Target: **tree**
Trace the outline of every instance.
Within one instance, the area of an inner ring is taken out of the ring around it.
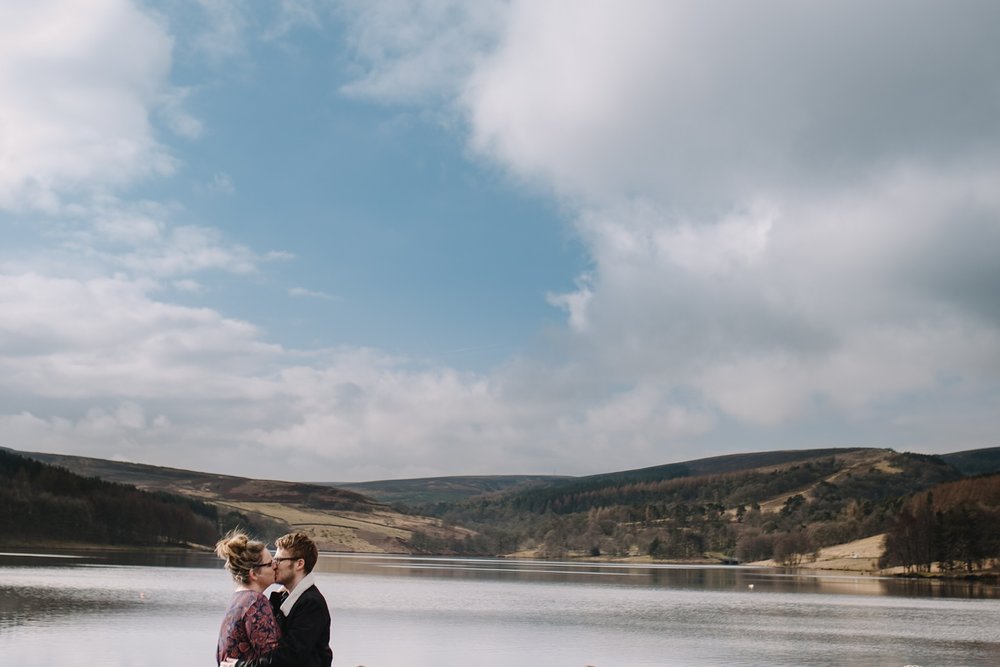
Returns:
[[[802,530],[795,530],[778,537],[774,546],[774,559],[784,565],[790,567],[795,567],[801,564],[803,557],[814,550],[812,542],[806,532]]]

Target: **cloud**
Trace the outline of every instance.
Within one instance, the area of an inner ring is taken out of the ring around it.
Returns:
[[[101,270],[120,271],[157,280],[170,278],[182,280],[206,271],[220,271],[240,275],[254,274],[262,263],[292,259],[292,254],[279,251],[259,253],[228,239],[219,228],[194,224],[176,224],[172,221],[183,212],[176,207],[148,201],[130,202],[111,196],[101,196],[73,206],[66,215],[53,217],[40,224],[47,226],[50,238],[59,241],[61,247],[68,255],[88,259]]]
[[[194,293],[202,292],[202,285],[195,280],[187,279],[173,281],[173,287],[181,292]]]
[[[651,431],[683,438],[704,432],[708,418],[696,409],[664,408],[657,393],[630,392],[605,409],[568,370],[515,362],[494,375],[464,373],[363,348],[342,347],[325,350],[293,350],[265,341],[257,327],[209,309],[180,306],[160,300],[157,285],[120,276],[89,279],[54,278],[36,274],[0,274],[0,303],[7,315],[0,324],[0,394],[4,397],[0,428],[7,445],[253,475],[316,479],[326,476],[339,480],[470,472],[557,470],[591,471],[593,466],[614,465],[628,459],[617,445],[626,435],[640,453],[652,446]],[[579,405],[592,405],[594,409],[580,413]],[[565,390],[551,391],[561,381]]]
[[[500,45],[482,58],[459,92],[469,115],[472,145],[526,179],[539,179],[561,195],[599,204],[632,192],[655,198],[674,209],[720,212],[777,188],[847,186],[899,162],[924,164],[996,153],[998,91],[993,83],[1000,56],[988,33],[998,10],[980,2],[944,7],[932,2],[907,3],[907,21],[899,21],[899,7],[891,2],[873,9],[860,3],[793,5],[783,2],[763,2],[720,9],[693,2],[610,4],[598,1],[575,3],[573,12],[556,2],[514,2]]]
[[[0,209],[55,209],[66,195],[126,184],[145,177],[169,174],[175,169],[176,159],[157,140],[149,117],[160,100],[170,68],[172,41],[163,25],[123,0],[84,2],[77,0],[42,0],[38,3],[6,3],[0,11],[0,118],[0,128],[8,128],[0,142]]]
[[[246,40],[251,21],[250,13],[244,6],[224,0],[196,0],[200,11],[200,23],[204,28],[192,38],[191,44],[194,51],[215,66],[241,59],[246,55],[247,49]]]
[[[311,290],[300,287],[294,287],[287,290],[290,296],[295,297],[316,298],[326,300],[331,300],[336,297],[320,291]]]
[[[674,387],[697,390],[708,403],[737,419],[780,426],[823,404],[851,412],[909,392],[936,392],[939,375],[956,375],[985,388],[996,383],[989,350],[997,338],[996,305],[981,297],[1000,278],[994,262],[975,249],[997,242],[1000,201],[996,195],[1000,118],[988,111],[1000,103],[995,76],[1000,50],[982,27],[998,20],[995,9],[977,3],[944,9],[930,2],[911,7],[904,24],[890,5],[865,13],[864,25],[856,25],[859,7],[771,4],[727,8],[725,16],[694,3],[581,3],[568,13],[554,3],[515,3],[503,41],[479,66],[461,93],[470,118],[472,146],[521,177],[544,183],[578,210],[577,227],[597,265],[579,291],[553,299],[569,307],[571,325],[595,365],[625,384],[668,380]]]
[[[176,162],[156,141],[147,118],[178,90],[167,83],[172,41],[161,23],[118,1],[77,17],[82,4],[47,5],[85,28],[52,45],[67,23],[48,23],[16,8],[0,10],[11,39],[0,40],[0,73],[0,120],[25,116],[27,132],[0,171],[0,207],[47,207],[45,251],[29,258],[0,256],[0,428],[5,444],[254,475],[340,479],[507,472],[585,473],[663,463],[712,450],[869,444],[944,450],[983,445],[1000,424],[1000,308],[997,301],[1000,161],[995,12],[987,3],[795,4],[777,1],[720,9],[693,2],[533,2],[471,5],[448,2],[342,4],[338,9],[358,75],[342,92],[386,104],[420,105],[462,116],[471,158],[497,165],[533,191],[554,196],[592,260],[571,291],[546,297],[567,319],[542,333],[540,343],[486,373],[473,373],[361,347],[298,350],[273,342],[253,323],[210,308],[170,303],[169,297],[204,289],[215,270],[246,277],[289,253],[253,251],[205,222],[190,222],[179,204],[126,201],[117,187],[146,176],[169,173]],[[204,3],[219,41],[218,58],[242,58],[253,17],[222,3]],[[319,19],[317,4],[287,3],[289,24],[276,23],[272,39]],[[130,62],[100,35],[138,34]],[[197,137],[199,125],[179,112],[169,124],[181,137]],[[296,286],[291,297],[331,298],[323,291]],[[42,98],[61,90],[77,104],[67,107]],[[68,86],[28,85],[22,71]],[[132,150],[110,150],[120,139]]]
[[[222,367],[239,356],[273,348],[257,340],[256,328],[247,323],[228,319],[208,309],[187,308],[153,300],[149,294],[158,288],[153,282],[116,276],[85,280],[32,274],[0,275],[0,298],[8,316],[0,327],[5,351],[2,363],[6,377],[5,385],[32,396],[81,398],[108,394],[122,398],[179,395],[222,390],[226,380],[189,384],[192,373],[201,377],[201,365],[214,358],[213,366]],[[55,326],[62,322],[72,322],[73,326]]]
[[[184,104],[191,93],[190,89],[176,88],[166,89],[159,98],[158,113],[168,127],[175,135],[192,140],[200,138],[204,130],[204,124],[185,109]]]
[[[0,429],[9,445],[232,471],[267,476],[269,467],[286,458],[302,462],[295,475],[315,478],[318,470],[336,470],[341,479],[406,471],[429,474],[441,469],[437,456],[451,456],[451,472],[473,469],[488,470],[489,455],[469,444],[474,436],[497,445],[494,464],[508,457],[499,446],[510,434],[507,408],[487,379],[444,369],[413,367],[410,362],[365,349],[295,351],[264,342],[254,325],[225,317],[211,309],[183,307],[157,300],[150,284],[120,277],[89,280],[58,279],[26,274],[0,276],[0,300],[7,315],[0,324],[0,394],[5,397]],[[256,453],[252,460],[236,461],[231,456],[245,447]],[[72,321],[73,327],[54,327],[54,323]],[[285,475],[296,466],[285,461]]]
[[[569,422],[611,425],[617,415],[630,415],[634,436],[680,443],[667,429],[651,427],[652,416],[702,406],[694,422],[709,429],[713,416],[795,438],[795,425],[822,418],[840,425],[825,438],[847,437],[855,423],[880,420],[884,439],[896,438],[894,416],[920,400],[949,401],[956,382],[987,397],[997,390],[997,303],[998,265],[983,248],[997,247],[1000,207],[995,184],[1000,171],[1000,89],[996,85],[1000,47],[989,34],[1000,13],[988,3],[907,3],[903,21],[897,5],[757,3],[720,9],[699,3],[575,2],[511,2],[490,39],[463,42],[475,50],[469,69],[433,77],[434,85],[445,86],[468,123],[468,142],[478,156],[500,165],[531,189],[550,193],[560,201],[594,261],[573,292],[549,295],[548,302],[566,310],[568,329],[562,343],[574,374],[606,378],[605,398],[572,405]],[[370,69],[355,85],[386,102],[412,101],[410,71],[430,56],[419,48],[393,48],[399,41],[433,27],[434,19],[403,27],[398,16],[357,16],[362,33],[377,42],[361,52]],[[607,394],[608,387],[627,387],[625,394]],[[596,429],[583,437],[600,440]]]
[[[283,38],[296,29],[303,27],[317,29],[323,25],[323,12],[314,0],[281,0],[278,4],[276,18],[263,34],[263,40],[277,40]]]
[[[502,28],[506,3],[494,0],[468,3],[457,0],[418,0],[414,2],[379,2],[348,1],[340,4],[339,15],[357,29],[348,32],[349,44],[356,60],[363,68],[359,77],[344,86],[341,90],[348,95],[392,103],[425,103],[451,99],[455,90],[468,76],[475,65],[477,57],[495,42],[498,30]]]
[[[204,191],[218,193],[229,195],[235,194],[236,188],[231,176],[224,172],[220,172],[213,175],[212,179],[204,186],[200,187]]]

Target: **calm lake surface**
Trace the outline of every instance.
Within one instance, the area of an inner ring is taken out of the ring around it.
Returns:
[[[1000,590],[992,585],[910,582],[870,577],[788,574],[777,571],[737,567],[637,566],[494,560],[323,555],[317,568],[318,584],[331,606],[334,664],[341,667],[489,667],[531,665],[559,667],[847,665],[1000,666]],[[55,553],[0,553],[0,665],[196,667],[213,665],[218,629],[233,586],[218,560],[208,554]]]

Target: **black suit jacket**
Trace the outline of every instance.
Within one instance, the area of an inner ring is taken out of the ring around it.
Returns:
[[[282,634],[279,646],[274,650],[258,659],[238,662],[239,667],[331,667],[333,655],[330,645],[331,618],[326,600],[314,584],[304,591],[295,603],[287,617],[280,610],[282,599],[281,593],[275,592],[271,594],[270,600]]]

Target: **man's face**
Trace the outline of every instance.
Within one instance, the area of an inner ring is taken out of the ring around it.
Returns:
[[[282,548],[278,548],[274,556],[274,577],[276,582],[289,588],[296,581],[296,565],[303,559],[296,559],[288,552]]]

